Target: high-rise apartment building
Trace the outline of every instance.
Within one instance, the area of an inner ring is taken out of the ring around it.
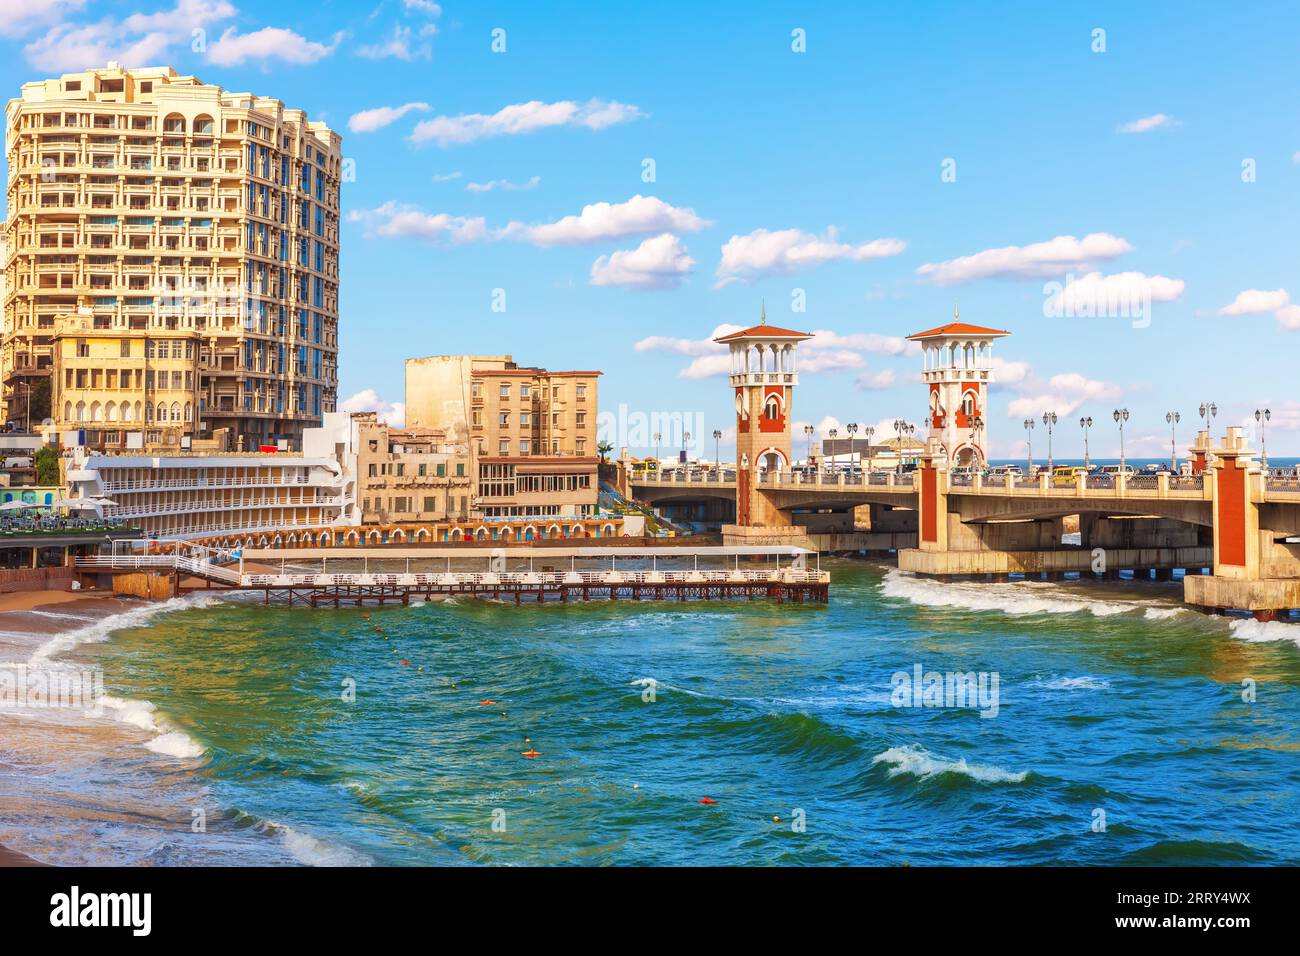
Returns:
[[[476,512],[486,517],[554,516],[586,516],[595,513],[599,489],[597,439],[597,371],[556,371],[517,365],[509,356],[436,356],[406,361],[406,426],[434,428],[467,445],[476,483]]]
[[[141,433],[145,447],[180,445],[184,436],[203,438],[224,427],[233,436],[230,450],[249,450],[284,439],[297,448],[304,427],[317,425],[336,402],[338,328],[340,135],[275,99],[224,90],[166,67],[127,69],[110,66],[26,84],[7,107],[8,212],[0,367],[0,411],[5,419],[86,429],[88,446],[124,447],[129,433]]]

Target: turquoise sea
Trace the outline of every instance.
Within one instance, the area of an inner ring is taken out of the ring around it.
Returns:
[[[1211,618],[1179,607],[1180,582],[937,584],[859,560],[822,562],[834,574],[829,606],[791,606],[766,602],[512,605],[476,601],[356,610],[290,609],[196,597],[67,634],[51,656],[102,667],[110,706],[77,728],[54,727],[49,717],[0,716],[0,842],[55,861],[159,864],[322,863],[502,865],[1300,864],[1300,625]],[[999,677],[996,717],[967,706],[899,707],[890,678],[922,672],[981,672]]]

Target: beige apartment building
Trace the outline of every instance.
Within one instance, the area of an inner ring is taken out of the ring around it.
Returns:
[[[298,448],[304,427],[317,425],[336,403],[338,326],[340,135],[275,99],[225,90],[165,67],[129,69],[109,66],[26,84],[6,108],[8,222],[3,233],[3,323],[0,338],[0,416],[23,422],[52,418],[60,429],[86,429],[88,446],[125,448],[129,432],[141,433],[146,446],[172,446],[228,428],[233,451],[284,441]]]
[[[428,428],[397,429],[377,420],[374,412],[353,414],[357,429],[356,497],[360,504],[360,519],[362,524],[386,524],[416,521],[468,520],[472,509],[473,490],[469,458],[463,446],[450,442],[444,430]]]
[[[439,429],[467,446],[475,487],[476,514],[490,518],[545,516],[587,516],[595,513],[599,489],[596,441],[598,371],[555,371],[519,365],[509,356],[436,356],[406,361],[406,426]]]

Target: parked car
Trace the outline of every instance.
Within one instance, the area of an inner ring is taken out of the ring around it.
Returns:
[[[1023,475],[1023,470],[1017,465],[1012,465],[1001,465],[990,467],[986,473],[986,479],[991,480],[1004,480],[1008,475],[1017,478]]]
[[[1098,474],[1114,478],[1118,477],[1122,474],[1126,478],[1133,476],[1134,470],[1131,466],[1125,465],[1103,465],[1098,470]]]

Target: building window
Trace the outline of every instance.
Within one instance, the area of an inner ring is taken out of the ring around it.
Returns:
[[[499,443],[499,455],[509,455],[510,451],[510,444],[508,440],[501,440]]]

